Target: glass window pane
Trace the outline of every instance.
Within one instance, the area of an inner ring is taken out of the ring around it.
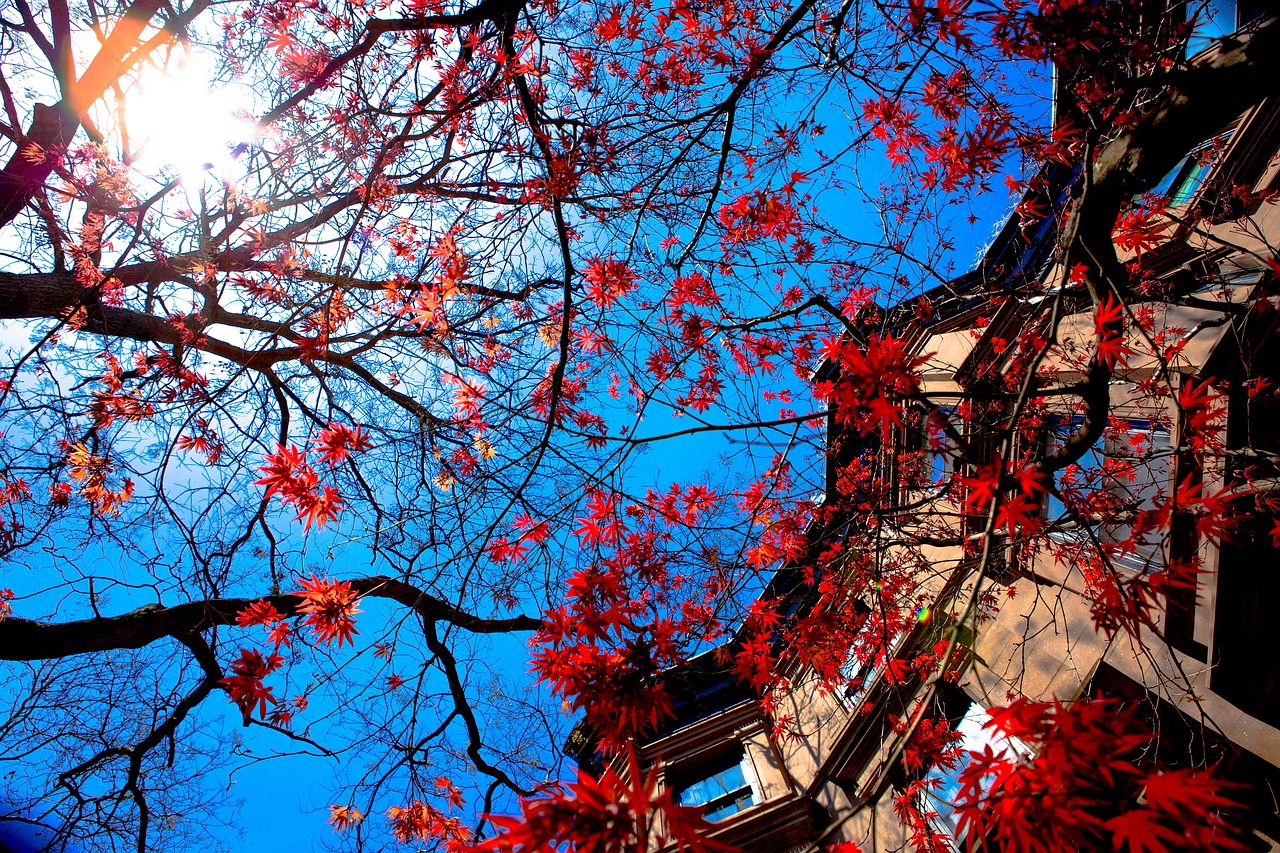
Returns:
[[[1228,130],[1192,150],[1152,193],[1165,195],[1171,207],[1189,203],[1204,185],[1218,159],[1220,153],[1233,135],[1234,130]]]
[[[754,804],[754,794],[747,780],[743,766],[744,756],[739,752],[736,763],[728,765],[719,762],[719,770],[714,762],[708,775],[682,785],[675,790],[674,799],[679,804],[689,806],[708,806],[705,818],[712,821],[723,819]]]
[[[1188,44],[1187,53],[1190,57],[1210,46],[1217,40],[1233,32],[1237,26],[1237,0],[1195,0],[1187,4],[1187,14],[1194,17],[1194,30]]]
[[[1113,460],[1114,478],[1105,485],[1115,496],[1126,512],[1114,523],[1102,525],[1098,533],[1103,542],[1120,543],[1130,539],[1132,532],[1131,523],[1138,513],[1154,509],[1159,496],[1168,493],[1172,486],[1173,451],[1168,430],[1144,428],[1132,423],[1125,440],[1108,444],[1107,453]],[[1117,555],[1119,565],[1139,571],[1164,564],[1159,536],[1148,536],[1145,541],[1133,543],[1133,552]]]
[[[1166,197],[1172,188],[1175,182],[1183,172],[1187,164],[1187,158],[1183,157],[1167,174],[1150,192],[1150,194],[1159,197]]]
[[[975,701],[954,729],[961,735],[960,745],[962,758],[951,768],[935,767],[926,774],[925,780],[937,780],[939,786],[931,790],[935,799],[932,805],[939,821],[954,837],[957,829],[954,805],[960,789],[959,777],[965,765],[963,757],[968,751],[983,752],[989,746],[994,754],[1001,755],[1026,749],[1013,743],[993,727],[986,727],[991,718],[984,708]]]
[[[724,804],[712,807],[703,817],[711,822],[722,820],[753,805],[753,799],[752,792],[748,789],[741,792]]]
[[[1056,476],[1056,484],[1059,489],[1072,493],[1088,492],[1097,486],[1099,473],[1102,469],[1104,456],[1101,449],[1095,444],[1075,463],[1060,471]],[[1065,519],[1066,505],[1055,495],[1049,495],[1046,501],[1046,517],[1050,523],[1060,521],[1065,524],[1076,522],[1075,518]],[[1055,427],[1055,437],[1058,442],[1066,441],[1081,425],[1082,419],[1060,420]]]
[[[1189,202],[1204,183],[1212,164],[1202,153],[1169,194],[1169,204],[1175,206]]]

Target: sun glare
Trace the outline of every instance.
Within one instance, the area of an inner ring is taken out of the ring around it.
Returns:
[[[231,179],[237,171],[237,163],[231,152],[237,144],[252,140],[253,126],[239,116],[251,105],[249,92],[241,85],[210,83],[213,78],[211,63],[201,54],[192,52],[168,64],[166,69],[147,68],[125,100],[125,118],[129,134],[129,146],[135,157],[134,167],[145,174],[176,173],[188,184],[199,184],[207,174],[223,180]]]

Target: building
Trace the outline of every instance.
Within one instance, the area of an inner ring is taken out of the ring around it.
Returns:
[[[814,551],[833,535],[860,544],[860,557],[891,573],[895,559],[913,560],[921,608],[914,619],[878,618],[874,595],[852,605],[872,642],[854,642],[837,689],[803,656],[778,647],[788,689],[771,698],[770,714],[727,663],[742,637],[666,676],[678,716],[636,750],[682,803],[705,804],[720,839],[749,851],[797,851],[828,842],[851,841],[868,851],[902,850],[910,838],[894,811],[894,797],[909,781],[931,773],[939,781],[927,820],[934,831],[960,844],[947,797],[956,772],[904,762],[902,720],[927,700],[969,748],[991,741],[983,710],[1017,695],[1039,700],[1104,695],[1135,706],[1158,733],[1155,758],[1169,766],[1207,766],[1240,784],[1251,838],[1259,850],[1280,850],[1280,640],[1267,619],[1280,591],[1271,528],[1280,506],[1280,277],[1273,259],[1280,239],[1280,97],[1269,97],[1196,145],[1148,196],[1162,211],[1144,222],[1142,239],[1118,239],[1121,258],[1140,272],[1142,292],[1113,342],[1119,355],[1111,376],[1108,427],[1087,453],[1055,476],[1055,494],[1037,500],[1036,545],[986,530],[954,477],[956,456],[928,417],[907,413],[889,436],[848,430],[832,405],[828,504],[856,504],[854,489],[875,490],[866,502],[883,509],[873,530],[855,515],[823,529]],[[1000,449],[1013,461],[1035,441],[1052,451],[1080,426],[1086,413],[1056,391],[1082,381],[1099,321],[1090,302],[1055,257],[1056,218],[1068,202],[1078,172],[1053,162],[1043,170],[974,272],[889,309],[877,323],[922,359],[919,395],[962,425],[965,439],[986,435],[1009,414],[1001,397],[1010,376],[1020,376],[1018,341],[1044,334],[1045,304],[1058,303],[1058,344],[1040,363],[1039,434],[1013,430]],[[1111,588],[1131,589],[1171,567],[1194,566],[1189,582],[1161,586],[1138,638],[1099,619],[1099,600]],[[791,566],[779,572],[766,593],[792,625],[806,617],[822,594]],[[1249,514],[1224,537],[1198,524],[1194,505],[1169,500],[1184,494],[1250,501]],[[950,679],[912,680],[899,665],[945,643]],[[1171,513],[1167,533],[1155,538],[1133,534],[1162,508]],[[1241,3],[1232,26],[1261,13]],[[855,483],[841,477],[852,464],[864,473]],[[590,749],[581,741],[573,752],[590,765]],[[984,611],[980,631],[968,624],[974,609]],[[1202,416],[1193,433],[1188,418],[1196,404]],[[1073,498],[1089,491],[1088,506]]]

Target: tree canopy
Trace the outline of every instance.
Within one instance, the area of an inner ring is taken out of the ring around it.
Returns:
[[[886,624],[914,618],[929,580],[926,553],[958,494],[981,553],[1004,528],[1044,545],[1050,532],[1031,510],[1107,431],[1110,383],[1132,353],[1122,333],[1145,291],[1125,251],[1154,246],[1168,221],[1147,193],[1191,150],[1269,93],[1280,76],[1280,29],[1264,20],[1193,62],[1185,58],[1199,6],[1074,0],[609,2],[380,0],[12,0],[0,15],[0,330],[0,658],[5,660],[0,814],[46,828],[52,847],[149,850],[211,845],[209,827],[234,820],[226,777],[254,751],[326,756],[334,846],[376,850],[397,841],[448,850],[588,841],[583,804],[627,802],[640,820],[618,849],[645,849],[650,814],[664,813],[664,832],[696,845],[701,820],[624,772],[626,743],[662,723],[671,706],[658,675],[734,635],[743,641],[734,666],[764,696],[777,682],[777,631],[834,681],[848,653],[870,644],[854,606],[874,586]],[[1014,204],[1025,243],[1042,224],[1066,283],[985,273],[967,297],[1010,300],[1040,313],[1015,342],[1021,356],[989,393],[1016,414],[984,422],[919,388],[920,358],[904,343],[903,300],[924,320],[962,272]],[[1072,433],[1024,454],[1015,440],[1046,411],[1036,372],[1056,345],[1067,298],[1097,315],[1066,396],[1080,414]],[[948,459],[937,490],[904,510],[895,484],[827,435],[872,442],[914,423]],[[806,565],[823,598],[806,623],[792,627],[757,594],[782,565]],[[560,747],[578,718],[621,763],[565,794]],[[1138,636],[1161,581],[1096,594],[1098,625]],[[916,521],[891,564],[856,568],[892,516]],[[1227,529],[1237,504],[1185,494],[1208,533]],[[210,90],[237,105],[237,122],[203,126]],[[1206,425],[1218,412],[1191,388],[1176,405]],[[207,163],[180,161],[222,129]],[[1081,482],[1074,500],[1095,500],[1106,484]],[[1179,389],[1155,379],[1150,394],[1177,398]],[[1221,795],[1207,785],[1199,815]]]

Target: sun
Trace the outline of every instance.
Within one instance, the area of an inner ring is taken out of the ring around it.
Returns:
[[[124,99],[124,116],[128,147],[134,158],[133,167],[144,174],[179,176],[187,185],[199,185],[209,176],[222,180],[232,180],[239,168],[232,150],[241,143],[250,141],[256,133],[252,123],[242,116],[253,101],[245,86],[215,82],[212,63],[207,55],[190,49],[184,55],[175,57],[163,68],[147,66]]]

